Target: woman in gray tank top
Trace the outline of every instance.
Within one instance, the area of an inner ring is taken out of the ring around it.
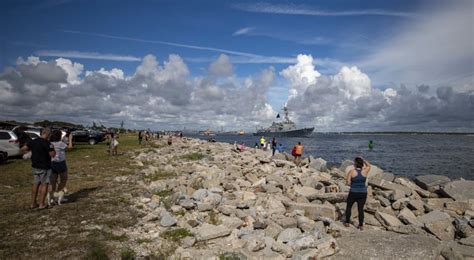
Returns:
[[[351,222],[351,213],[354,202],[357,202],[358,211],[359,229],[363,231],[364,217],[364,207],[367,197],[367,191],[366,180],[371,167],[370,163],[360,157],[356,157],[354,161],[354,168],[347,173],[346,178],[346,184],[350,185],[350,189],[349,194],[347,199],[345,226],[348,227]]]

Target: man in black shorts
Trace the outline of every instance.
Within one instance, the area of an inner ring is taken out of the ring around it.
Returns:
[[[55,152],[54,148],[50,142],[49,143],[49,138],[51,134],[51,128],[44,128],[41,134],[41,137],[36,139],[29,142],[21,149],[23,153],[30,151],[32,152],[31,160],[32,162],[33,183],[32,196],[32,202],[31,207],[32,209],[38,207],[39,209],[43,209],[47,207],[45,203],[51,172],[51,158],[55,156]],[[39,192],[40,200],[39,205],[37,202],[38,191]]]

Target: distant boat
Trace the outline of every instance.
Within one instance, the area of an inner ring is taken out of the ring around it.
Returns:
[[[239,133],[239,135],[244,135],[245,134],[244,130],[240,130]]]
[[[200,135],[209,136],[214,136],[216,135],[212,130],[208,129],[204,131],[202,131],[201,130]]]
[[[295,123],[289,119],[287,106],[285,105],[283,109],[285,116],[283,122],[273,122],[270,127],[257,130],[258,131],[252,134],[255,136],[260,136],[281,137],[303,137],[308,136],[314,131],[314,127],[308,128],[297,128]],[[276,117],[279,118],[279,115]]]

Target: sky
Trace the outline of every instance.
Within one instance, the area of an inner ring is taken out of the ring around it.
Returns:
[[[0,2],[0,120],[36,121],[45,120],[60,120],[88,125],[93,121],[117,128],[123,120],[126,128],[145,129],[216,129],[252,131],[272,123],[284,105],[288,106],[291,118],[301,127],[315,126],[315,131],[474,131],[474,1],[411,0],[389,1],[178,1],[143,0],[131,1],[106,0],[102,1],[79,0],[5,0]]]

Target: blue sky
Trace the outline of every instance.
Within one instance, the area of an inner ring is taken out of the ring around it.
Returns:
[[[445,43],[429,42],[433,39],[439,39],[435,16],[447,21],[439,31],[450,33],[452,12],[460,12],[452,6],[473,7],[472,1],[457,1],[455,5],[444,1],[423,0],[389,1],[168,1],[125,1],[51,0],[45,1],[7,0],[0,3],[0,47],[0,70],[16,66],[18,57],[38,56],[41,60],[53,60],[61,57],[82,64],[85,71],[110,70],[118,67],[127,76],[133,75],[145,56],[151,54],[162,64],[172,54],[178,54],[189,68],[189,78],[200,77],[207,74],[209,64],[223,54],[228,56],[233,66],[233,77],[240,80],[257,75],[270,66],[274,69],[275,78],[266,95],[268,103],[275,108],[287,103],[291,86],[286,78],[281,75],[281,71],[297,62],[296,57],[300,54],[312,55],[316,70],[322,74],[336,75],[343,66],[355,66],[370,78],[372,88],[382,90],[402,85],[414,87],[423,84],[435,86],[448,85],[463,91],[471,90],[473,65],[472,54],[469,48],[453,57],[451,49],[443,50]],[[468,29],[456,48],[472,45],[472,26],[464,22],[473,20],[472,13],[458,22]],[[423,36],[424,30],[433,30],[433,38]],[[422,51],[422,58],[414,55]],[[454,35],[461,34],[455,30]]]

